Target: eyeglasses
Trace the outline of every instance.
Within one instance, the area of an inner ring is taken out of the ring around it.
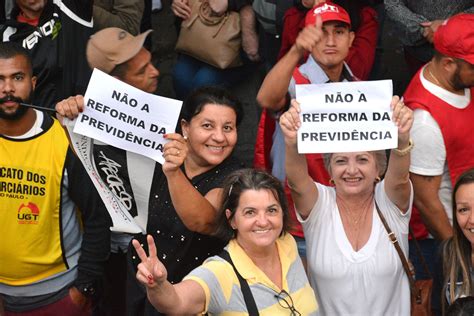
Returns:
[[[274,295],[275,298],[277,298],[279,305],[284,308],[290,310],[290,316],[301,316],[301,313],[296,310],[294,306],[294,303],[289,293],[284,290],[280,290],[282,291]]]

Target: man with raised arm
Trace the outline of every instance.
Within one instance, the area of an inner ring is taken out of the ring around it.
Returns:
[[[351,71],[344,60],[347,56],[355,34],[350,31],[351,22],[348,13],[341,7],[332,3],[322,3],[309,11],[305,22],[306,26],[300,33],[291,49],[272,69],[266,77],[257,96],[257,100],[262,107],[267,110],[263,112],[259,126],[258,137],[255,150],[255,167],[265,168],[282,181],[285,181],[285,147],[282,133],[277,120],[280,114],[288,108],[291,99],[295,98],[295,85],[312,83],[317,84],[330,82],[349,81],[356,80]],[[307,154],[308,170],[313,180],[329,185],[329,176],[324,166],[323,157],[319,154]],[[298,224],[292,234],[296,237],[300,251],[300,255],[305,256],[302,227]],[[307,61],[299,67],[297,67],[300,61],[306,54],[310,54]],[[290,200],[289,190],[287,195]]]

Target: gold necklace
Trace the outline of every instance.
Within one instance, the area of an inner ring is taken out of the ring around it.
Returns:
[[[336,203],[338,200],[344,212],[340,212],[341,216],[341,219],[344,219],[344,213],[347,213],[346,217],[350,219],[348,228],[352,228],[352,231],[350,230],[346,233],[350,243],[355,251],[360,250],[359,241],[361,223],[364,223],[367,214],[371,204],[373,196],[373,194],[370,194],[367,199],[363,203],[363,210],[357,219],[352,213],[349,208],[346,204],[340,197],[336,195]],[[354,238],[354,244],[352,244],[349,234]]]
[[[430,69],[431,63],[425,68],[428,70],[428,71],[430,75],[437,85],[441,87],[441,85],[438,79],[434,75],[431,71]]]
[[[363,203],[362,202],[363,210],[359,216],[355,215],[350,209],[344,201],[338,196],[336,196],[336,198],[340,203],[342,207],[342,208],[353,223],[357,225],[362,218],[367,212],[369,206],[373,196],[371,193]]]

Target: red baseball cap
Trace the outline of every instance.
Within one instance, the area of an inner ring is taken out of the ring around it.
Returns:
[[[312,8],[306,15],[305,22],[305,26],[312,25],[316,24],[316,19],[317,15],[320,15],[323,23],[329,21],[339,21],[348,24],[349,28],[351,25],[350,17],[345,9],[338,5],[330,2],[324,2]]]
[[[474,64],[474,14],[464,14],[466,13],[453,16],[444,21],[442,25],[440,25],[434,35],[434,39],[433,40],[435,49],[442,54],[451,57],[462,59],[471,64]]]

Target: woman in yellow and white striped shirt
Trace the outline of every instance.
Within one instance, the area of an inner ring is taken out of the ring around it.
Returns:
[[[146,287],[149,300],[160,312],[176,314],[190,314],[207,313],[214,315],[315,315],[317,310],[317,303],[312,289],[309,284],[301,261],[297,253],[296,244],[292,236],[287,233],[290,219],[283,189],[278,179],[263,171],[244,169],[235,172],[228,177],[225,183],[223,193],[224,199],[216,234],[230,241],[225,249],[231,260],[223,258],[225,254],[209,258],[199,267],[194,270],[180,283],[173,285],[166,280],[166,269],[156,256],[156,249],[152,236],[147,237],[150,252],[148,256],[137,241],[133,243],[142,261],[138,268],[137,279]],[[251,295],[244,295],[242,290],[247,283]],[[253,299],[255,311],[248,304]],[[240,282],[236,272],[241,276]]]

